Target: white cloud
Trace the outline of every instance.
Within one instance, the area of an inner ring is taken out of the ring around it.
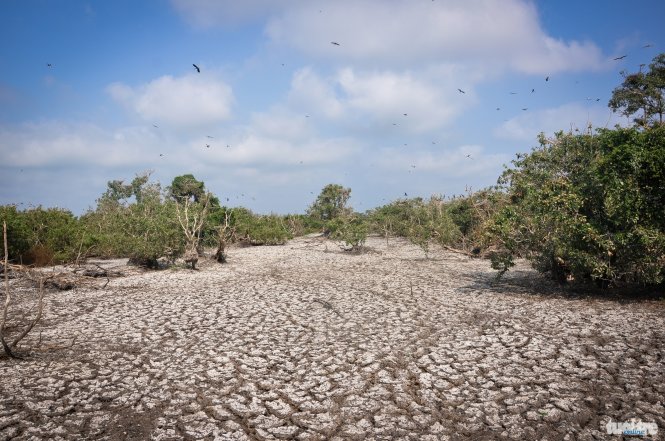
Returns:
[[[362,71],[346,67],[327,77],[322,77],[310,68],[301,69],[295,73],[289,94],[289,104],[294,108],[302,109],[303,112],[345,122],[350,128],[362,121],[369,120],[373,124],[383,127],[399,124],[400,128],[410,132],[423,132],[438,128],[451,122],[454,117],[477,102],[472,88],[473,78],[464,75],[460,69],[440,67],[422,72]],[[461,95],[456,89],[461,85],[467,93]]]
[[[231,115],[231,109],[234,99],[231,87],[222,81],[203,74],[192,74],[176,78],[167,75],[156,79],[147,84],[134,88],[122,83],[115,83],[108,86],[107,90],[113,99],[127,106],[147,121],[156,122],[178,127],[190,127],[207,126],[227,120]]]
[[[393,171],[402,170],[412,170],[416,172],[432,172],[441,174],[447,178],[454,177],[497,176],[503,164],[509,162],[509,155],[486,153],[483,147],[478,145],[463,145],[452,149],[445,149],[440,151],[422,150],[411,150],[407,151],[394,149],[384,149],[381,153],[378,162],[382,167]]]
[[[586,131],[591,124],[591,128],[606,127],[613,127],[617,124],[628,125],[629,120],[615,113],[605,107],[594,105],[585,105],[578,103],[569,103],[553,108],[530,111],[505,122],[494,130],[494,135],[500,138],[536,142],[538,136],[541,132],[550,135],[558,131]]]
[[[439,0],[431,2],[417,2],[402,0],[339,0],[334,2],[293,2],[271,17],[266,27],[266,33],[275,43],[290,46],[310,56],[359,64],[412,66],[416,63],[473,62],[480,65],[514,69],[518,71],[533,74],[550,74],[562,71],[577,71],[602,68],[606,60],[597,46],[589,42],[556,40],[547,34],[540,24],[537,11],[533,3],[523,0]],[[336,41],[339,46],[330,43]]]
[[[337,118],[343,115],[344,107],[335,93],[335,80],[331,78],[325,79],[321,77],[310,67],[306,67],[295,72],[291,84],[288,100],[292,107],[304,109],[307,113],[314,113],[325,116],[329,118]]]
[[[0,128],[0,154],[5,165],[16,167],[31,167],[85,165],[96,165],[112,167],[121,166],[132,166],[145,163],[157,155],[160,141],[156,136],[144,128],[125,128],[117,130],[106,130],[92,124],[79,123],[75,124],[52,121],[41,123],[27,123],[11,128]]]

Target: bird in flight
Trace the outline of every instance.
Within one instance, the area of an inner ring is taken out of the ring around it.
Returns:
[[[533,89],[532,87],[531,93],[534,93],[535,91],[534,87]]]
[[[208,144],[206,144],[206,148],[210,148],[210,145]]]
[[[652,44],[647,44],[643,46],[643,48],[647,48],[652,47]]]
[[[405,191],[404,196],[407,197],[408,197],[408,195]]]
[[[153,123],[153,127],[158,128],[159,128],[158,125],[154,124]]]
[[[528,110],[528,108],[522,108],[523,112],[524,111]]]
[[[467,154],[466,157],[470,159],[472,159],[471,154]]]
[[[200,69],[196,64],[192,64],[194,68],[195,68],[198,73],[200,73]]]
[[[516,92],[510,92],[511,95],[515,95],[518,93]]]
[[[624,55],[617,57],[612,60],[619,60],[623,59],[627,57],[627,55]]]
[[[330,43],[333,45],[339,46],[341,45],[337,42],[333,41]]]
[[[463,94],[465,94],[465,91],[459,88],[458,87],[458,91]]]
[[[51,68],[54,66],[50,63],[47,63],[47,67]]]
[[[549,81],[549,77],[550,78],[548,75],[545,79],[546,82]]]
[[[500,111],[500,107],[497,107],[496,110],[499,111]]]
[[[213,136],[207,135],[207,138],[214,139],[214,137]]]

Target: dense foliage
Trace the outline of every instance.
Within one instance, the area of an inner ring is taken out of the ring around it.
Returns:
[[[346,205],[351,194],[351,189],[342,186],[337,184],[330,184],[324,187],[314,203],[310,207],[307,214],[311,217],[326,222],[344,216],[351,214],[351,209]]]
[[[59,263],[75,259],[78,253],[90,246],[90,239],[71,212],[56,208],[45,209],[41,207],[20,211],[14,206],[0,206],[0,224],[3,220],[7,223],[8,237],[8,253],[11,260],[16,263],[44,265]]]
[[[559,280],[593,281],[602,286],[634,284],[659,284],[665,280],[665,126],[644,130],[633,128],[600,129],[594,134],[558,134],[552,139],[540,138],[540,147],[525,155],[519,155],[500,180],[511,201],[501,210],[490,229],[494,237],[499,239],[505,249],[495,255],[495,268],[504,270],[511,265],[513,256],[522,256],[532,261],[537,270],[550,273]]]
[[[175,202],[164,197],[161,187],[158,183],[150,183],[147,175],[138,176],[128,185],[123,185],[122,181],[109,181],[107,192],[97,201],[97,207],[80,217],[83,226],[91,236],[94,244],[89,254],[104,257],[128,257],[136,263],[155,268],[160,257],[166,257],[172,260],[184,252],[185,240],[177,220]]]

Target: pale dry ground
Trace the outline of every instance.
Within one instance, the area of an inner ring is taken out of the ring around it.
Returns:
[[[371,251],[360,255],[343,254],[334,244],[301,238],[282,246],[232,249],[226,266],[204,261],[201,270],[128,271],[128,276],[112,279],[107,288],[49,292],[45,320],[25,341],[23,361],[0,358],[0,439],[196,439],[245,440],[386,439],[433,440],[532,439],[562,440],[621,439],[606,434],[604,423],[635,418],[659,424],[661,438],[665,432],[664,302],[647,301],[622,304],[616,301],[566,297],[522,264],[495,287],[489,286],[494,274],[488,262],[438,250],[426,261],[421,250],[402,241],[368,240]],[[53,349],[75,338],[72,348]]]

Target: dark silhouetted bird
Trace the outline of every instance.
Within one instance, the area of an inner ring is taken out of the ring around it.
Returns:
[[[207,135],[207,138],[214,139],[214,137],[213,136]]]
[[[510,92],[511,95],[515,95],[518,93],[516,92]]]
[[[471,154],[467,154],[466,157],[470,159],[474,159],[471,157]]]
[[[341,45],[337,42],[333,41],[330,43],[333,45],[339,46]]]
[[[404,196],[407,197],[408,197],[408,195],[405,191]]]
[[[159,128],[158,125],[154,124],[153,123],[153,127],[158,128]]]
[[[195,64],[193,64],[194,69],[195,68],[198,73],[200,73],[200,68]]]
[[[208,144],[206,144],[206,148],[210,148],[210,145]]]
[[[647,48],[652,47],[652,44],[647,44],[643,46],[643,48]]]
[[[48,62],[47,67],[52,68],[53,66],[50,62],[49,64]]]
[[[531,93],[534,93],[535,91],[534,87],[533,89],[532,87]]]
[[[624,55],[617,57],[612,60],[619,60],[623,59],[627,57],[627,55]]]
[[[459,88],[458,87],[458,91],[463,94],[465,94],[465,91]]]
[[[522,108],[523,112],[524,111],[528,110],[528,108]]]
[[[549,81],[549,77],[550,78],[548,75],[545,79],[546,82]]]

